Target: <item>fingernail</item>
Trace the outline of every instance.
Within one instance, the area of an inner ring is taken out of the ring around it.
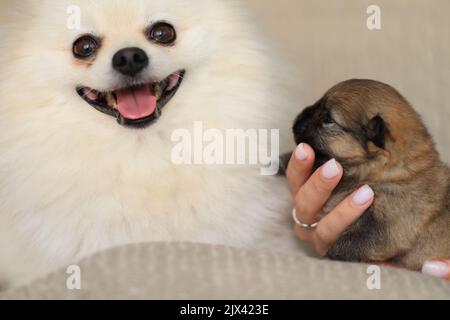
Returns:
[[[332,159],[325,164],[322,170],[322,176],[326,179],[332,179],[336,177],[340,174],[340,170],[335,159]]]
[[[422,273],[435,277],[440,278],[445,278],[449,277],[450,273],[450,266],[443,262],[439,261],[426,261],[422,269]]]
[[[373,199],[374,197],[374,193],[371,187],[367,185],[361,187],[353,196],[352,200],[355,205],[359,206],[363,206]]]
[[[301,143],[296,149],[295,154],[296,158],[301,161],[306,160],[308,156],[308,154],[305,149],[303,143]]]

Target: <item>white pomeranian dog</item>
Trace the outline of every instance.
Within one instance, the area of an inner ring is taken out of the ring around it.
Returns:
[[[287,128],[294,117],[288,112],[290,101],[281,88],[281,69],[258,37],[241,6],[236,1],[204,0],[69,0],[26,1],[10,5],[3,13],[0,35],[0,282],[5,287],[21,285],[98,251],[123,244],[153,241],[188,241],[256,248],[261,247],[292,248],[297,245],[290,229],[290,195],[283,177],[262,176],[256,166],[176,165],[172,159],[172,133],[181,128],[192,128],[194,121],[201,121],[205,127],[223,130],[230,128]]]

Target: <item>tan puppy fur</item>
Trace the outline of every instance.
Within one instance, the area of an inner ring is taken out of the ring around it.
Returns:
[[[294,130],[296,141],[309,143],[317,152],[316,168],[328,159],[335,158],[343,165],[345,172],[343,179],[325,208],[326,214],[358,187],[368,183],[375,191],[376,199],[371,208],[361,217],[357,223],[349,228],[329,251],[327,256],[333,259],[352,261],[389,261],[417,271],[427,259],[450,258],[450,170],[440,159],[433,142],[419,116],[405,99],[393,88],[383,83],[367,80],[351,80],[339,84],[331,89],[314,105],[306,109],[296,120]]]

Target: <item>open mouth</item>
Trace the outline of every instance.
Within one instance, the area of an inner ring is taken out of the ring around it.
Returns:
[[[111,91],[100,92],[91,88],[81,86],[77,88],[77,93],[90,105],[101,112],[116,118],[120,125],[138,128],[143,128],[148,126],[156,121],[161,116],[161,112],[164,107],[172,98],[176,93],[180,86],[186,71],[182,70],[170,75],[162,81],[151,82],[124,88],[122,88]]]

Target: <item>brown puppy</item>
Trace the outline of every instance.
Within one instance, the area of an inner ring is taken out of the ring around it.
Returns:
[[[429,134],[419,116],[405,99],[394,89],[386,84],[369,80],[351,80],[339,84],[331,89],[314,105],[305,109],[297,118],[293,129],[297,143],[304,142],[310,144],[316,152],[316,168],[333,157],[344,166],[344,177],[324,209],[326,214],[354,190],[365,184],[370,184],[376,195],[376,199],[372,207],[352,226],[343,235],[327,254],[329,258],[348,261],[389,261],[417,271],[427,259],[450,258],[450,169],[439,160],[439,155]]]

